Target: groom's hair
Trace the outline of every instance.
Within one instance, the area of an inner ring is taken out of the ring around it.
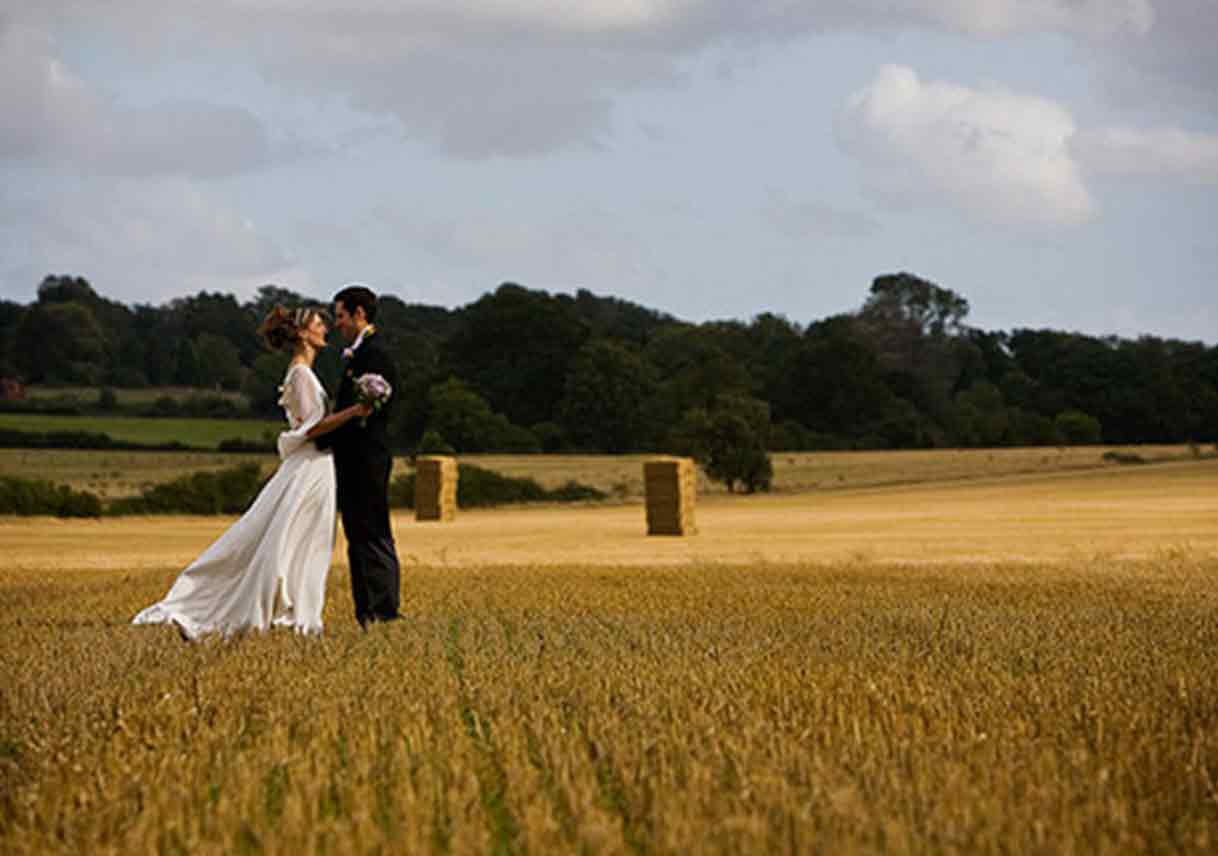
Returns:
[[[342,303],[348,314],[353,314],[357,307],[363,308],[365,318],[368,323],[374,323],[377,310],[377,297],[371,289],[361,285],[349,285],[340,290],[334,297],[334,303]]]

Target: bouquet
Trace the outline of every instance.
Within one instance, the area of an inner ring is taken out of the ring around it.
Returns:
[[[360,376],[355,381],[357,403],[370,406],[374,412],[378,410],[390,399],[393,391],[391,386],[382,375],[369,373]],[[367,416],[361,418],[361,425],[366,426]]]

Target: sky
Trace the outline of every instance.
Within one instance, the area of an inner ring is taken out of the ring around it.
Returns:
[[[973,307],[968,322],[988,330],[1034,328],[1218,342],[1218,50],[1218,0],[348,0],[0,0],[0,299],[29,303],[46,274],[84,275],[102,295],[128,303],[160,303],[205,289],[248,297],[267,282],[325,301],[346,282],[359,281],[413,303],[460,307],[507,281],[556,293],[588,289],[697,321],[780,314],[801,325],[861,307],[875,276],[906,270],[965,296]]]

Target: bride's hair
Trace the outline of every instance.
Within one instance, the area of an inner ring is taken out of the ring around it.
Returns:
[[[327,321],[327,314],[321,309],[314,307],[302,307],[290,310],[281,305],[276,305],[264,318],[257,331],[259,336],[271,350],[289,350],[294,348],[302,333],[318,316]]]

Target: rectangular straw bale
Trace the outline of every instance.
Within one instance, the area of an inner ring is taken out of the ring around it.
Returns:
[[[415,503],[416,521],[451,521],[455,519],[457,506],[458,466],[455,458],[447,456],[420,456],[415,461]]]
[[[696,493],[696,468],[693,460],[688,458],[661,458],[644,462],[644,478],[648,535],[691,535],[696,533],[695,515]]]

